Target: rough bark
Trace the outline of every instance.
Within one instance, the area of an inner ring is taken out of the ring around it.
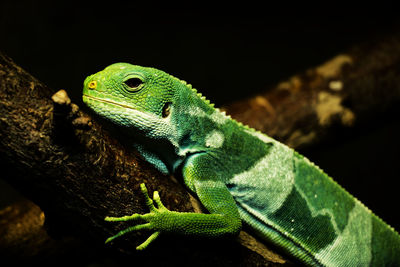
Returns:
[[[262,93],[244,100],[226,106],[227,113],[237,120],[249,125],[294,148],[303,149],[328,140],[339,130],[353,129],[364,124],[372,124],[378,127],[378,122],[389,113],[400,101],[400,36],[397,34],[390,37],[386,37],[355,46],[321,65],[294,76],[270,89]]]
[[[39,247],[44,243],[58,243],[52,239],[55,235],[61,241],[61,246],[65,249],[71,248],[68,236],[79,237],[79,242],[73,242],[74,246],[82,252],[97,254],[104,249],[104,239],[125,228],[127,224],[104,222],[104,216],[116,216],[148,212],[139,189],[139,184],[145,182],[150,192],[158,189],[164,204],[172,210],[193,211],[193,206],[189,196],[182,186],[156,171],[133,151],[127,149],[107,133],[96,121],[92,120],[70,101],[65,91],[61,91],[54,95],[53,91],[27,73],[5,56],[0,55],[0,161],[3,165],[3,178],[39,206],[44,212],[47,231],[43,231],[43,214],[32,204],[15,204],[3,210],[0,217],[5,224],[0,224],[0,232],[7,237],[0,240],[0,248],[16,254],[10,257],[18,263],[32,260],[33,256],[40,262],[47,252],[30,250],[29,248]],[[212,241],[165,237],[154,244],[150,250],[143,253],[135,253],[135,247],[146,239],[149,234],[140,232],[129,235],[129,239],[123,238],[114,242],[113,246],[123,252],[133,254],[135,262],[146,261],[146,265],[184,265],[188,262],[200,265],[210,264],[221,266],[266,265],[270,264],[281,265],[287,263],[284,259],[274,254],[250,237],[242,234],[240,240],[258,249],[249,249],[231,240]],[[30,235],[29,242],[23,242],[22,237],[28,232],[36,232]],[[60,252],[55,251],[52,257],[59,260]],[[30,222],[20,223],[27,217],[31,218]],[[15,257],[25,253],[25,257]],[[177,250],[180,257],[175,257]]]

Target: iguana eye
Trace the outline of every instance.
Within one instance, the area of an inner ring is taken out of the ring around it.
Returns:
[[[140,78],[136,77],[132,78],[131,78],[125,81],[124,84],[127,85],[129,91],[136,91],[140,90],[140,88],[143,83],[143,82]]]

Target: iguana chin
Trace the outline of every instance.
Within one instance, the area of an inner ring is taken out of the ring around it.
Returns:
[[[153,231],[152,235],[136,249],[144,249],[163,232],[195,236],[216,237],[236,235],[240,231],[242,222],[249,225],[261,238],[278,246],[301,262],[314,266],[400,266],[400,236],[395,230],[386,224],[315,165],[297,152],[262,133],[241,124],[218,110],[189,84],[160,70],[123,63],[116,63],[85,79],[82,100],[96,113],[114,124],[128,142],[140,152],[143,157],[163,173],[182,175],[184,183],[198,198],[210,214],[187,213],[170,211],[164,207],[156,191],[152,200],[148,195],[145,185],[140,185],[150,212],[143,215],[137,214],[121,217],[106,217],[107,221],[141,220],[146,222],[128,228],[107,239],[106,243],[129,232],[144,229]]]

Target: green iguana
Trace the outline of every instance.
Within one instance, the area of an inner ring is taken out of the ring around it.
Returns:
[[[153,200],[149,198],[145,185],[140,185],[151,213],[119,217],[106,217],[107,221],[143,220],[147,223],[130,227],[109,238],[108,242],[129,232],[144,229],[153,231],[152,235],[136,249],[144,249],[162,233],[169,233],[207,237],[235,236],[240,231],[242,222],[248,225],[265,241],[271,242],[302,262],[314,266],[400,266],[400,236],[395,230],[386,224],[335,182],[312,162],[285,145],[263,134],[232,119],[216,108],[190,85],[160,70],[123,63],[118,63],[109,66],[103,70],[86,78],[83,91],[83,101],[100,116],[112,122],[125,139],[140,152],[143,157],[163,173],[181,175],[185,184],[198,198],[210,214],[175,212],[164,207],[156,191]]]

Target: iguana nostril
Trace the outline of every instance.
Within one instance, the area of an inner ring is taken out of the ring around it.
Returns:
[[[88,84],[88,88],[93,90],[96,89],[97,85],[97,82],[96,81],[92,81]]]

